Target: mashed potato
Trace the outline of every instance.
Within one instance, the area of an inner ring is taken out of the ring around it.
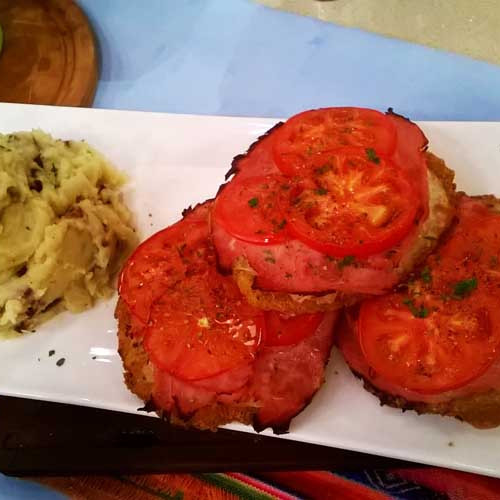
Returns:
[[[125,179],[97,152],[84,142],[56,140],[42,131],[0,135],[0,334],[7,335],[16,332],[32,331],[37,324],[64,309],[74,312],[79,312],[91,307],[97,298],[109,296],[113,291],[113,279],[124,260],[137,243],[137,237],[131,223],[131,214],[123,202],[119,190]]]

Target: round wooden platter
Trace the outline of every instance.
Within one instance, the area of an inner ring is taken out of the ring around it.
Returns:
[[[9,102],[69,106],[91,106],[94,98],[98,77],[98,54],[94,35],[85,14],[72,0],[0,0],[0,21],[4,34],[3,50],[0,54],[0,101]]]

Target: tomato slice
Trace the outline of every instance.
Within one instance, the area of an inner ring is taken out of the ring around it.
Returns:
[[[485,372],[497,357],[500,340],[500,316],[486,297],[466,304],[453,301],[448,303],[425,318],[416,317],[403,302],[403,297],[399,294],[393,294],[364,302],[361,307],[358,328],[362,350],[367,361],[375,372],[388,380],[408,389],[425,394],[439,393],[458,388],[475,379]]]
[[[281,201],[289,188],[288,180],[278,175],[268,175],[266,176],[252,177],[240,180],[237,178],[225,186],[217,198],[215,204],[214,217],[217,223],[233,236],[241,240],[260,245],[281,243],[286,239],[286,220],[284,216]]]
[[[296,344],[315,333],[324,317],[324,313],[293,315],[292,316],[279,313],[275,311],[265,311],[265,332],[264,345],[269,346],[284,346]]]
[[[126,263],[121,273],[119,281],[119,293],[131,312],[141,321],[146,324],[152,303],[168,289],[183,279],[186,274],[191,274],[207,267],[207,244],[209,232],[207,220],[199,217],[199,210],[197,216],[184,219],[169,227],[155,234],[139,245]]]
[[[315,156],[312,162],[313,169],[310,176],[300,181],[290,192],[289,203],[288,226],[289,232],[312,248],[331,256],[338,257],[350,256],[363,257],[391,248],[407,235],[413,226],[418,206],[417,199],[405,172],[388,159],[369,149],[357,148],[343,148],[333,152]]]
[[[253,361],[263,333],[264,322],[262,313],[246,303],[231,277],[220,276],[214,269],[209,269],[206,273],[189,276],[155,302],[151,310],[151,316],[145,335],[144,345],[152,361],[161,369],[183,380],[192,381],[211,377]]]
[[[352,146],[367,148],[372,148],[382,155],[391,155],[395,148],[397,135],[395,127],[392,121],[384,114],[370,109],[347,107],[338,107],[313,110],[303,112],[292,117],[275,132],[273,147],[273,156],[276,164],[283,173],[290,176],[301,175],[304,169],[308,169],[310,161],[315,155],[334,150],[341,147]]]

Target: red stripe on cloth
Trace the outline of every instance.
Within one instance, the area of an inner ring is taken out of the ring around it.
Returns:
[[[397,469],[390,471],[400,477],[426,487],[448,495],[450,500],[498,500],[500,497],[500,480],[468,473],[439,468],[430,468]]]
[[[279,500],[297,500],[297,497],[289,494],[269,484],[259,480],[253,477],[240,473],[226,473],[226,475],[252,487],[274,497]]]
[[[302,472],[273,472],[259,473],[260,476],[266,477],[314,500],[390,500],[391,497],[371,489],[353,481],[346,479],[329,472],[306,471]]]

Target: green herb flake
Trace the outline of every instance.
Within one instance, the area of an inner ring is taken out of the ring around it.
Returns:
[[[287,223],[286,219],[283,219],[277,226],[278,230],[282,230],[286,225]]]
[[[407,298],[402,301],[402,302],[405,306],[406,305],[415,318],[426,318],[429,314],[429,310],[422,305],[419,307],[415,306],[414,301],[408,298]]]
[[[322,196],[326,195],[329,192],[324,188],[321,187],[315,190],[315,194]]]
[[[427,266],[423,268],[420,274],[420,277],[424,283],[431,283],[432,279],[430,268]]]
[[[315,169],[314,172],[315,174],[319,175],[323,175],[332,169],[331,165],[327,163],[327,164],[324,165]]]
[[[368,148],[364,151],[366,151],[366,154],[369,161],[376,164],[380,164],[380,159],[373,148]]]
[[[344,267],[352,265],[355,261],[355,257],[351,255],[350,255],[343,257],[337,264],[339,269],[343,269]]]
[[[248,204],[251,208],[255,208],[258,204],[258,199],[255,197],[248,200]]]
[[[473,290],[477,288],[478,282],[477,284],[477,280],[474,276],[473,278],[467,279],[460,281],[453,285],[453,292],[452,297],[455,299],[462,299],[471,294]]]
[[[266,263],[267,262],[274,264],[276,263],[276,261],[271,251],[267,250],[264,251],[265,257],[264,259]]]

